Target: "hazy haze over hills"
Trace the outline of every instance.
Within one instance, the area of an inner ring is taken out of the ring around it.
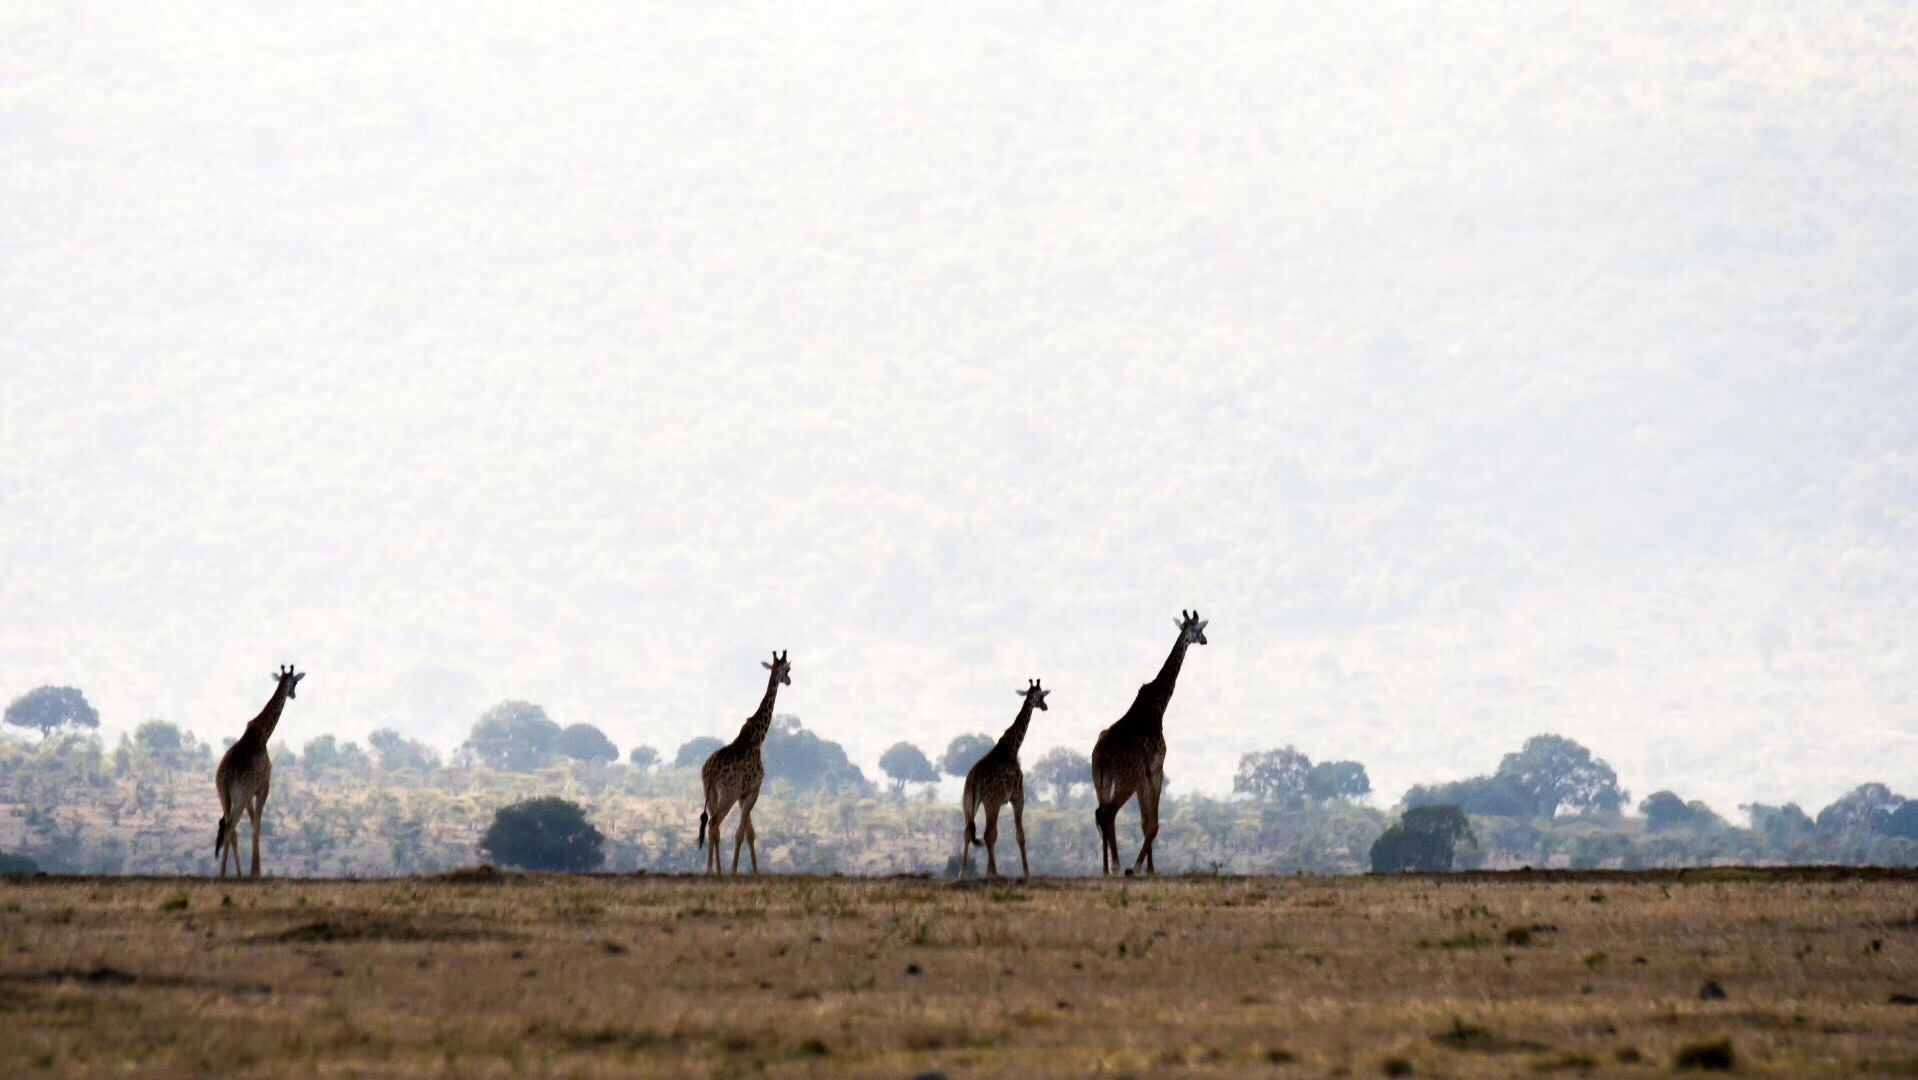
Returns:
[[[1863,779],[1918,785],[1918,14],[1902,3],[1742,4],[1728,12],[1623,2],[1583,7],[1394,4],[1351,15],[1259,4],[1182,8],[988,4],[923,16],[894,5],[617,5],[413,13],[378,5],[201,12],[162,4],[95,15],[67,5],[0,13],[0,698],[48,681],[83,686],[112,732],[158,715],[217,741],[253,715],[284,659],[312,672],[280,738],[396,726],[450,747],[485,705],[512,696],[667,751],[694,733],[730,734],[757,699],[767,650],[791,649],[794,683],[780,703],[871,766],[886,745],[1003,728],[1029,675],[1057,689],[1027,746],[1089,745],[1163,659],[1181,606],[1210,616],[1212,644],[1189,659],[1168,723],[1174,790],[1223,790],[1239,753],[1281,744],[1365,762],[1387,802],[1411,783],[1485,771],[1530,733],[1560,731],[1607,757],[1636,796],[1668,786],[1726,809],[1752,799],[1822,802]]]

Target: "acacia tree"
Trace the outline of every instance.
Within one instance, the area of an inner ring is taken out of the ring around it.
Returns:
[[[353,774],[362,775],[371,771],[372,763],[367,754],[352,740],[341,742],[333,735],[329,733],[314,737],[304,747],[300,758],[306,770],[337,769]]]
[[[555,752],[574,760],[599,763],[610,763],[618,760],[617,748],[606,735],[593,725],[584,723],[575,723],[562,729],[554,745]]]
[[[1066,808],[1073,787],[1091,784],[1090,760],[1084,755],[1063,746],[1051,749],[1026,771],[1027,778],[1034,786],[1036,795],[1042,792],[1051,792],[1057,807]]]
[[[631,766],[642,771],[654,768],[660,762],[660,753],[652,746],[640,745],[630,749],[628,756],[628,761]]]
[[[863,792],[870,790],[870,783],[859,768],[852,763],[842,745],[805,729],[799,718],[788,713],[776,715],[761,749],[767,782],[785,780],[801,791],[835,791],[847,789]]]
[[[80,690],[72,687],[41,686],[14,700],[5,710],[4,721],[13,726],[39,730],[44,740],[55,728],[66,727],[94,729],[99,725],[99,714],[86,700]]]
[[[1371,793],[1372,787],[1364,766],[1353,760],[1316,763],[1306,775],[1305,786],[1307,797],[1321,804],[1337,801],[1354,802]]]
[[[1280,749],[1245,754],[1241,757],[1234,779],[1234,793],[1249,795],[1257,800],[1274,802],[1293,808],[1301,807],[1307,798],[1306,780],[1313,767],[1308,756],[1289,745]]]
[[[1530,737],[1519,751],[1505,755],[1497,772],[1527,797],[1531,816],[1549,819],[1564,811],[1575,813],[1616,813],[1624,803],[1627,795],[1619,786],[1617,775],[1611,767],[1580,744],[1562,736],[1547,734]]]
[[[392,728],[382,728],[370,733],[368,740],[377,758],[379,770],[386,772],[409,769],[426,773],[440,767],[440,755],[431,747],[420,741],[406,738]]]
[[[462,749],[479,763],[501,771],[524,772],[535,771],[551,763],[562,729],[549,719],[541,706],[523,701],[507,700],[492,707],[475,723]]]
[[[939,767],[949,775],[963,779],[975,764],[996,745],[996,740],[983,733],[957,735],[949,744],[939,762]]]
[[[712,753],[727,744],[723,740],[710,736],[698,736],[682,744],[677,751],[672,765],[674,769],[699,768]]]
[[[880,768],[893,782],[894,794],[902,794],[908,783],[934,783],[940,777],[931,762],[920,749],[907,742],[901,741],[888,748],[882,755],[879,762]]]

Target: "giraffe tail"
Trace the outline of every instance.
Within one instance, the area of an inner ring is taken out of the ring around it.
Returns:
[[[700,818],[697,846],[701,849],[705,847],[707,831],[708,817],[708,812],[703,809]]]
[[[965,833],[967,842],[974,845],[984,846],[983,845],[976,831],[976,804],[973,799],[971,791],[966,791],[963,803],[963,809],[965,817]]]
[[[216,859],[223,854],[227,831],[227,824],[226,819],[223,815],[219,820],[216,833]]]

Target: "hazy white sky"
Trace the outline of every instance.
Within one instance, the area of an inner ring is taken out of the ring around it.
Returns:
[[[484,706],[510,695],[668,752],[694,733],[730,735],[758,698],[767,650],[792,650],[791,710],[871,769],[885,745],[1002,729],[1028,676],[1057,689],[1027,746],[1087,749],[1164,657],[1180,607],[1201,608],[1213,643],[1190,658],[1167,723],[1174,789],[1224,791],[1239,753],[1283,744],[1366,763],[1387,804],[1410,783],[1484,772],[1529,733],[1560,731],[1607,757],[1637,798],[1666,785],[1719,806],[1794,798],[1815,806],[1866,778],[1918,794],[1918,15],[1907,3],[1798,2],[1725,5],[1281,4],[720,4],[0,6],[0,698],[48,681],[83,686],[111,732],[160,716],[216,741],[253,715],[282,660],[310,671],[280,738],[396,726],[450,747]]]

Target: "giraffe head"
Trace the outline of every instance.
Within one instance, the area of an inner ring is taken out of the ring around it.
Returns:
[[[1181,640],[1188,645],[1193,644],[1204,645],[1208,643],[1204,631],[1209,621],[1200,618],[1198,611],[1186,612],[1182,610],[1181,617],[1178,623],[1181,633]]]
[[[1042,688],[1038,679],[1033,679],[1026,690],[1018,691],[1019,695],[1041,711],[1046,711],[1048,707],[1045,702],[1045,698],[1051,692]]]
[[[284,689],[289,700],[297,698],[296,691],[298,682],[305,677],[305,673],[295,672],[293,666],[287,664],[273,676]]]
[[[762,666],[773,672],[775,677],[780,684],[791,685],[790,672],[790,665],[785,652],[775,651],[771,662],[762,662]]]

